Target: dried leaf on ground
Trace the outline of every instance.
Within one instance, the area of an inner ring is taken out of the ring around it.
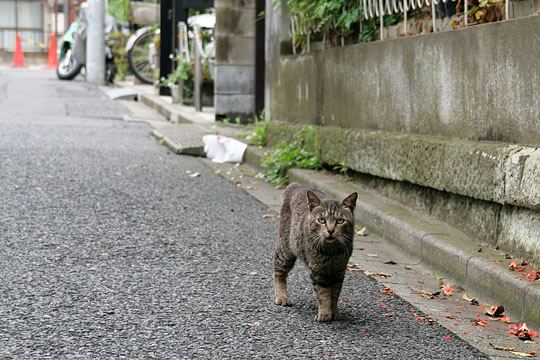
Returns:
[[[367,229],[364,225],[364,227],[357,231],[356,234],[359,236],[366,236],[368,235],[367,230]]]
[[[433,318],[427,317],[418,316],[417,318],[416,316],[416,321],[422,324],[427,325],[432,325],[436,322],[435,321]]]
[[[440,288],[445,296],[451,296],[453,295],[455,290],[450,286],[452,285],[448,284],[444,283],[446,284],[442,284]]]
[[[276,215],[277,213],[276,211],[272,209],[268,209],[266,213],[261,216],[266,219],[269,218],[273,219]]]
[[[365,254],[369,257],[378,257],[378,254],[369,253]]]
[[[474,305],[478,306],[479,304],[479,303],[476,299],[472,298],[471,298],[465,293],[462,298],[464,298],[462,299],[468,302],[472,305]]]
[[[488,310],[486,307],[485,314],[492,317],[501,317],[505,310],[503,306],[491,306]]]
[[[532,351],[533,352],[524,352],[510,351],[512,354],[524,357],[534,357],[536,356],[536,352]]]
[[[383,278],[387,278],[392,276],[391,275],[387,273],[381,272],[374,272],[364,271],[364,274],[367,276],[378,276]]]
[[[395,293],[393,289],[389,288],[384,288],[378,291],[382,294],[389,295],[394,295]]]
[[[412,266],[408,265],[406,265],[403,267],[407,270],[412,270]]]
[[[489,327],[489,324],[487,320],[481,319],[478,316],[476,319],[472,320],[472,324],[473,323],[476,325],[485,327]]]
[[[397,265],[397,263],[391,260],[389,261],[384,262],[384,264],[393,265]]]
[[[434,298],[439,296],[441,292],[440,291],[434,292],[433,293],[425,290],[421,290],[419,293],[421,296],[430,299],[434,299]]]
[[[490,342],[489,345],[493,347],[494,349],[504,351],[513,351],[514,349],[514,347],[510,346],[502,346],[494,344]]]
[[[354,272],[363,271],[363,269],[361,269],[359,264],[355,264],[349,263],[347,266],[347,270],[351,272]]]
[[[382,316],[386,318],[389,318],[394,316],[394,314],[392,313],[383,313]]]
[[[521,267],[522,266],[518,265],[518,261],[517,260],[513,260],[508,264],[508,268],[512,271],[515,271],[521,268]]]
[[[189,176],[193,178],[195,177],[199,177],[201,174],[197,172],[190,174]]]

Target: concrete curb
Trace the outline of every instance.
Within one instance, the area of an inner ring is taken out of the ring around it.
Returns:
[[[169,102],[162,96],[155,94],[145,94],[141,93],[138,97],[140,102],[152,108],[162,115],[168,120],[173,123],[187,124],[188,123],[195,123],[201,125],[211,125],[214,121],[213,114],[210,112],[197,112],[191,107],[177,104],[173,104]]]
[[[358,185],[334,173],[292,168],[288,173],[290,181],[317,186],[321,190],[338,198],[343,198],[355,190],[360,194],[355,217],[358,223],[366,225],[372,231],[412,255],[418,256],[419,260],[437,273],[450,278],[458,284],[474,291],[473,295],[487,299],[496,304],[504,305],[514,316],[534,327],[540,327],[540,284],[530,283],[516,273],[508,270],[505,265],[509,262],[501,252],[482,247],[482,252],[479,252],[480,246],[456,229],[448,225],[429,218],[424,214],[418,213],[398,203],[363,189]],[[265,149],[248,147],[244,160],[251,165],[260,168]]]

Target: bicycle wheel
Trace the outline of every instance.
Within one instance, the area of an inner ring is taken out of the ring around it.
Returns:
[[[158,72],[155,65],[159,62],[157,52],[154,45],[154,32],[151,27],[147,27],[139,33],[127,55],[129,67],[133,73],[141,82],[151,84],[155,82],[158,78]]]

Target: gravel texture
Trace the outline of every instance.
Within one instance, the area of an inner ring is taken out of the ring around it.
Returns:
[[[153,358],[166,359],[482,359],[481,354],[438,325],[424,325],[416,319],[422,313],[399,298],[380,294],[377,283],[357,273],[349,273],[345,280],[341,308],[345,320],[332,323],[315,323],[316,306],[305,269],[300,265],[290,274],[290,293],[295,305],[289,309],[272,303],[271,256],[278,220],[262,218],[267,208],[230,183],[217,176],[199,159],[171,154],[148,135],[148,125],[118,121],[125,109],[107,99],[97,90],[81,81],[59,82],[52,72],[0,70],[0,358],[41,359]],[[191,177],[185,171],[199,172],[201,176]]]

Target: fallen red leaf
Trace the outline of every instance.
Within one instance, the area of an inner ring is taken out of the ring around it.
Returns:
[[[392,313],[383,313],[382,316],[386,318],[389,318],[394,316],[394,314]]]
[[[511,323],[511,321],[510,317],[505,315],[506,316],[499,317],[501,318],[497,319],[504,323],[508,323],[507,324]]]
[[[456,319],[456,315],[454,314],[448,314],[444,316],[447,318],[452,319]]]
[[[540,272],[535,271],[531,271],[527,274],[528,280],[528,281],[533,282],[534,282],[540,279]]]
[[[532,338],[538,337],[538,333],[533,331],[528,328],[526,323],[520,323],[522,324],[514,325],[509,325],[509,329],[510,329],[508,333],[515,336],[519,339],[523,341],[528,341],[532,340]]]
[[[447,341],[451,341],[452,339],[452,335],[446,335],[448,336],[443,336],[443,340]]]
[[[489,324],[487,320],[479,319],[478,318],[472,321],[475,325],[481,326],[488,327],[489,327]]]
[[[389,288],[384,288],[378,291],[381,293],[387,295],[393,295],[395,294],[393,289]]]

